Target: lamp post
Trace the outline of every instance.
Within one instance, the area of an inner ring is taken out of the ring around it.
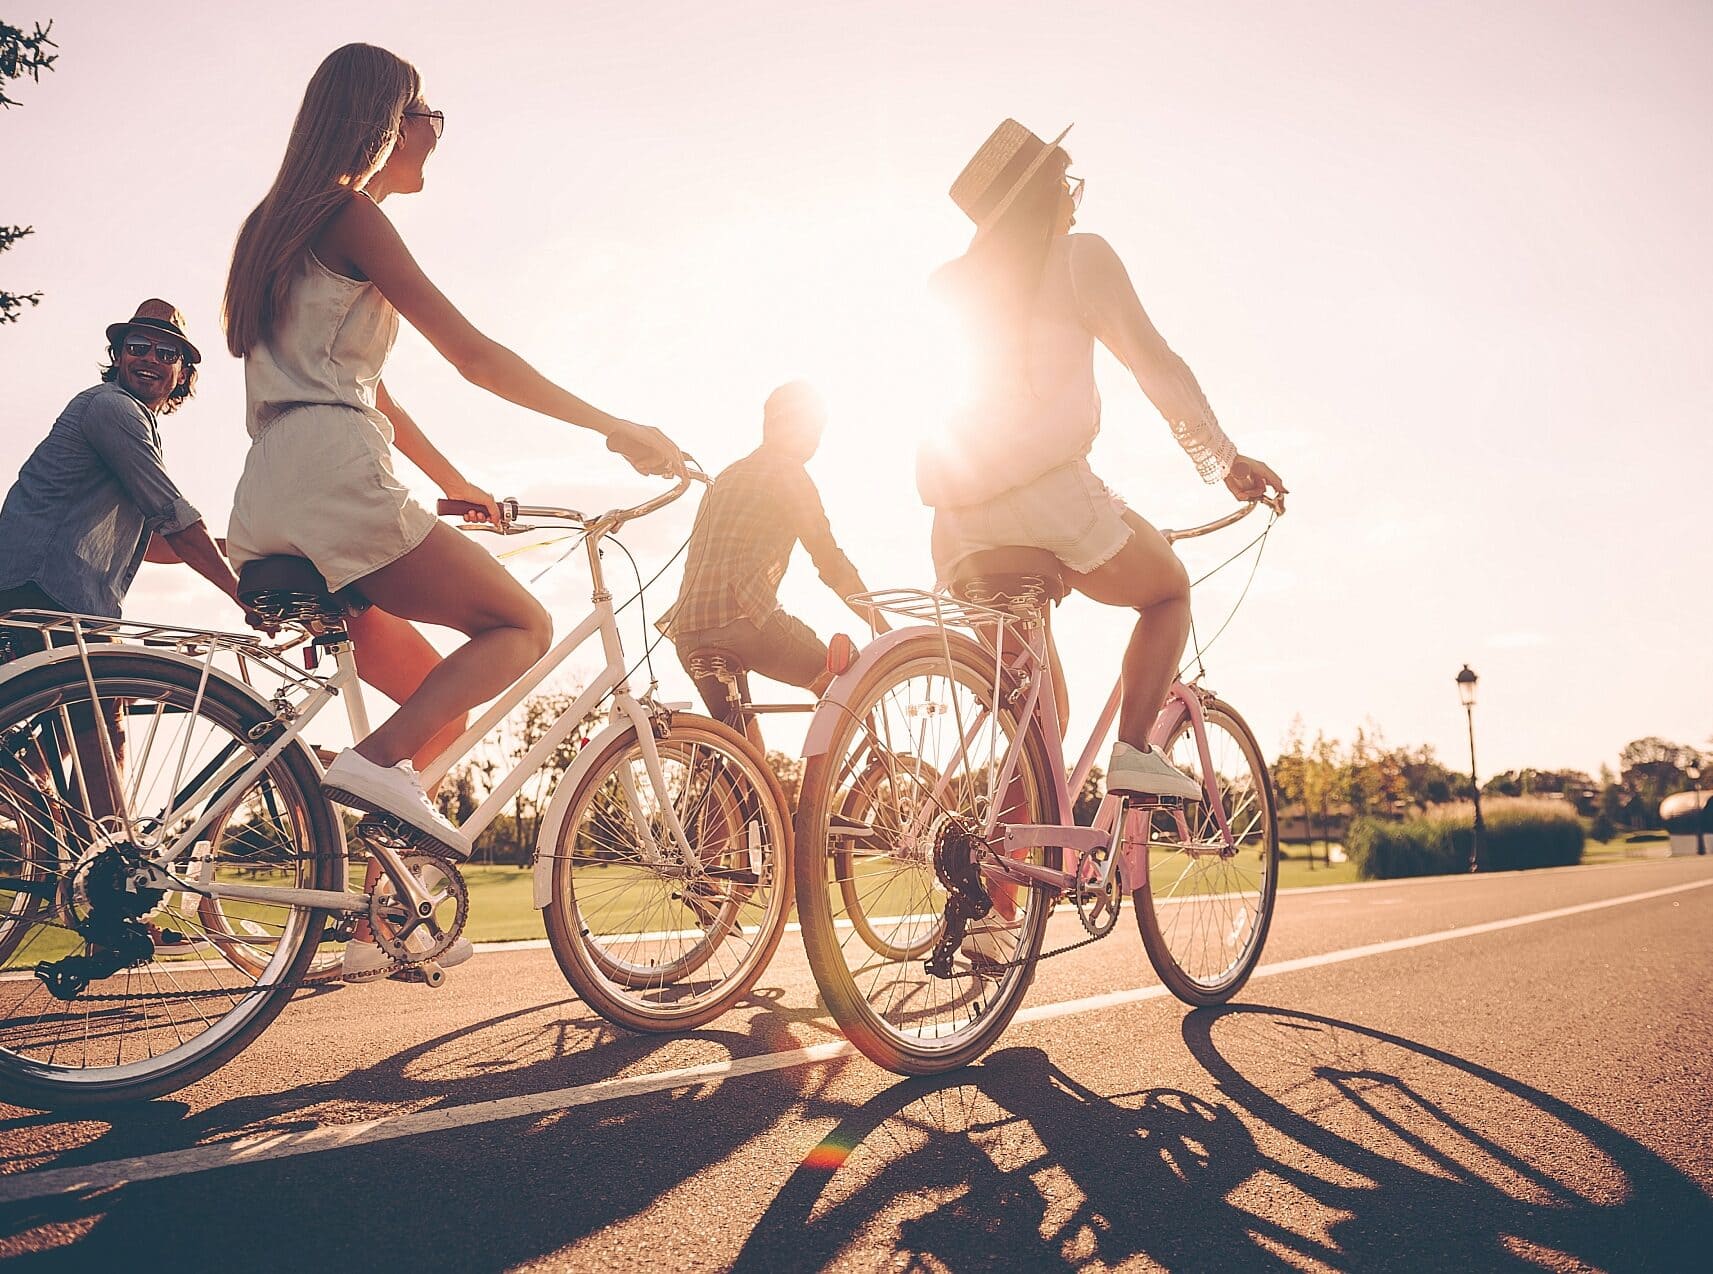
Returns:
[[[1474,808],[1474,821],[1469,870],[1474,873],[1479,870],[1482,855],[1484,836],[1484,827],[1478,778],[1476,772],[1475,747],[1473,728],[1473,708],[1476,698],[1477,676],[1466,663],[1455,678],[1462,704],[1465,708],[1468,723],[1471,763],[1471,778]]]
[[[1685,772],[1692,785],[1692,791],[1695,797],[1695,805],[1693,816],[1695,820],[1697,851],[1697,855],[1706,855],[1704,824],[1704,811],[1701,806],[1699,781],[1702,776],[1698,758],[1692,758]]]

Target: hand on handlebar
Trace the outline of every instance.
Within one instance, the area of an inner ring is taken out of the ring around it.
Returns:
[[[1240,454],[1233,463],[1225,479],[1228,490],[1240,501],[1259,501],[1267,503],[1280,515],[1285,511],[1284,496],[1288,493],[1277,474],[1266,463]],[[1269,488],[1275,493],[1270,499]]]
[[[492,493],[469,482],[460,479],[444,487],[444,494],[447,500],[469,506],[461,510],[466,523],[487,523],[503,530],[509,522],[503,505]]]
[[[677,477],[683,473],[684,459],[679,449],[661,430],[622,420],[607,438],[607,448],[622,456],[641,474]]]

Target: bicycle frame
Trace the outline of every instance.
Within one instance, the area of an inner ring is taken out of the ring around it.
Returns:
[[[1064,738],[1051,669],[1048,629],[1044,623],[1020,621],[1013,613],[962,601],[943,591],[892,590],[862,594],[852,600],[891,614],[932,622],[932,627],[897,628],[866,647],[856,664],[830,686],[803,746],[805,758],[826,752],[838,717],[847,713],[865,674],[896,646],[936,632],[944,642],[948,627],[968,628],[991,635],[983,647],[994,663],[993,700],[997,703],[1007,681],[1028,688],[1017,718],[1024,724],[1005,749],[987,790],[1004,793],[1012,783],[1031,720],[1037,725],[1056,765],[1052,767],[1053,808],[1061,813],[1070,810],[1117,715],[1122,697],[1122,680],[1116,683],[1076,763],[1068,773],[1064,766]],[[1092,824],[1000,824],[998,802],[989,813],[981,837],[992,852],[981,864],[985,876],[1062,891],[1087,878],[1089,855],[1106,851],[1092,881],[1103,890],[1116,867],[1132,882],[1146,878],[1148,839],[1144,822],[1157,808],[1171,811],[1182,843],[1195,853],[1181,802],[1139,801],[1107,793]],[[1188,721],[1196,741],[1202,770],[1204,795],[1220,839],[1202,852],[1228,854],[1236,849],[1209,752],[1199,684],[1174,680],[1150,734],[1150,743],[1160,748]],[[999,729],[995,713],[964,730],[960,721],[960,744],[928,799],[921,802],[904,834],[913,841],[925,835],[935,810],[943,806],[947,785],[982,728]],[[1019,853],[1035,846],[1068,850],[1077,856],[1071,872],[1021,861]],[[1169,542],[1211,533],[1247,516],[1259,502],[1250,502],[1234,513],[1194,529],[1162,532]],[[1013,637],[1013,655],[1006,657],[1007,641]]]
[[[144,886],[190,891],[213,899],[264,902],[352,913],[368,910],[368,896],[347,891],[307,890],[181,878],[170,869],[193,852],[198,837],[226,810],[223,793],[241,794],[285,751],[336,696],[343,696],[354,740],[368,734],[368,719],[350,638],[325,645],[335,659],[335,671],[325,678],[298,670],[253,635],[195,631],[171,626],[44,612],[16,612],[0,619],[0,626],[32,628],[50,638],[50,647],[7,666],[4,679],[53,662],[81,660],[92,698],[97,698],[89,638],[162,647],[151,653],[200,668],[202,689],[211,677],[222,677],[270,707],[283,728],[263,752],[248,762],[235,754],[189,778],[175,770],[171,807],[152,821],[159,830],[146,834],[124,807],[119,812],[126,836],[147,852],[152,871]],[[639,698],[631,689],[611,594],[605,586],[599,549],[601,540],[628,520],[664,506],[687,490],[688,476],[673,491],[633,508],[586,518],[575,510],[507,504],[514,516],[553,518],[582,526],[592,581],[591,612],[425,769],[423,782],[431,786],[474,747],[577,649],[599,632],[606,663],[591,683],[460,827],[475,839],[561,743],[611,695],[615,711],[608,725],[577,757],[586,769],[610,736],[635,729],[651,789],[665,792],[665,778],[653,731],[654,716],[681,706],[655,703],[651,691]],[[650,859],[657,864],[674,851],[689,872],[698,861],[670,800],[656,803],[673,841],[668,852],[655,843],[637,783],[627,774],[622,783]],[[574,762],[543,820],[541,844],[555,837],[580,770]],[[264,699],[252,686],[252,668],[264,668],[282,681],[272,699]],[[117,772],[114,749],[101,713],[96,713],[108,772]],[[537,852],[535,894],[537,907],[546,906],[544,862]],[[73,770],[87,806],[88,788],[76,747],[71,749]],[[238,678],[215,669],[215,660],[224,654],[237,658]],[[471,527],[508,533],[537,529],[521,523],[503,528]],[[409,895],[423,892],[407,871],[402,886]],[[72,646],[52,646],[52,634],[70,635]]]

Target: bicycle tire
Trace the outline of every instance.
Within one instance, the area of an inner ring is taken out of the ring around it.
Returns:
[[[980,740],[980,714],[993,712],[993,656],[965,636],[933,630],[893,647],[865,674],[846,705],[823,705],[820,711],[840,712],[825,752],[807,759],[796,819],[797,905],[808,961],[824,1000],[848,1040],[874,1062],[901,1075],[928,1075],[952,1070],[974,1061],[999,1038],[1028,993],[1055,892],[1039,886],[1016,891],[1023,908],[1012,949],[997,975],[954,972],[950,978],[934,978],[915,960],[886,960],[834,906],[845,890],[827,874],[840,855],[827,836],[829,813],[844,802],[846,775],[867,770],[867,753],[897,756],[904,750],[887,748],[892,715],[952,723],[957,739],[969,732]],[[882,888],[902,907],[902,922],[939,926],[947,894],[932,865],[931,847],[899,843],[891,856],[900,869]],[[1016,775],[1006,797],[1009,822],[1058,822],[1050,757],[1037,725],[1027,722]],[[980,819],[979,783],[947,765],[958,760],[956,745],[941,751],[944,731],[931,741],[926,726],[911,737],[910,755],[939,775],[927,796],[946,807],[944,815]],[[1001,700],[997,708],[998,727],[1009,740],[1021,727],[1010,704]],[[1056,862],[1056,851],[1030,850],[1034,862]],[[890,941],[891,946],[914,948],[918,940],[913,931],[910,941]],[[908,775],[894,778],[895,791],[906,786]],[[865,960],[853,970],[851,957]]]
[[[1212,698],[1203,705],[1210,757],[1219,779],[1229,825],[1239,843],[1233,855],[1191,853],[1178,841],[1175,821],[1164,811],[1152,813],[1147,877],[1133,888],[1136,917],[1147,954],[1159,978],[1177,998],[1197,1006],[1224,1004],[1244,985],[1259,961],[1270,926],[1277,890],[1278,844],[1275,797],[1264,758],[1250,728],[1230,705]],[[1191,723],[1186,717],[1161,749],[1175,766],[1201,780],[1202,766]],[[1206,801],[1192,804],[1186,813],[1193,843],[1212,844],[1220,837]]]
[[[637,734],[630,730],[612,739],[581,779],[552,846],[552,891],[543,914],[551,947],[565,977],[587,1005],[608,1021],[629,1030],[651,1034],[692,1029],[715,1019],[747,995],[768,964],[784,932],[791,893],[791,830],[785,798],[776,778],[745,737],[709,718],[675,713],[665,736],[656,740],[674,808],[703,867],[693,880],[677,864],[648,862],[652,845],[672,844],[661,810],[651,810],[646,834],[638,826],[623,789],[626,777],[643,794],[651,794]]]
[[[28,935],[8,956],[10,971],[0,979],[0,1099],[38,1109],[58,1109],[155,1098],[193,1083],[234,1058],[279,1015],[316,953],[327,913],[306,907],[281,907],[274,956],[260,977],[250,978],[227,961],[209,962],[201,949],[164,958],[158,948],[148,961],[91,983],[89,995],[122,995],[121,1000],[56,1000],[29,971],[39,958],[91,950],[89,942],[65,925],[77,897],[76,871],[99,850],[84,835],[63,846],[54,868],[62,883]],[[185,757],[265,752],[273,711],[244,688],[220,675],[144,653],[114,650],[89,652],[90,666],[101,699],[125,700],[127,714],[154,712],[156,724],[171,716],[186,745],[169,786],[176,800]],[[304,888],[339,889],[345,876],[335,815],[319,791],[319,777],[306,747],[294,741],[236,799],[242,803],[265,784],[289,815],[289,856],[278,855],[273,866]],[[83,664],[75,660],[28,670],[0,685],[0,737],[17,738],[59,717],[60,709],[89,701]],[[156,791],[149,774],[157,735],[149,733],[149,750],[129,759],[126,770],[133,814],[145,816]],[[168,890],[143,919],[162,918],[194,934],[195,917],[173,913],[171,900],[184,895]],[[83,1063],[75,1065],[74,1046],[58,1044],[76,1038],[82,1039]],[[175,747],[162,745],[161,754],[169,759]],[[66,804],[56,792],[43,799]],[[158,1004],[165,1022],[151,1015]]]

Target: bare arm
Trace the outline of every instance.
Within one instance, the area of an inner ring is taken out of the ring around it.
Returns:
[[[197,522],[183,530],[158,537],[173,556],[166,560],[184,562],[236,601],[237,581],[226,559],[201,522]]]
[[[157,564],[179,564],[182,560],[163,536],[156,534],[151,534],[145,553],[145,561]]]
[[[434,482],[447,498],[481,505],[486,509],[487,519],[497,525],[503,522],[498,502],[491,492],[484,490],[467,480],[427,437],[411,416],[392,398],[383,381],[377,388],[377,407],[393,422],[395,446]],[[477,515],[467,515],[467,520],[483,520]]]
[[[350,263],[361,276],[374,283],[391,304],[470,382],[521,406],[606,436],[610,448],[621,454],[642,472],[675,472],[681,461],[676,447],[662,433],[604,412],[548,380],[517,354],[478,331],[424,274],[383,212],[367,197],[353,197],[320,234],[316,250],[327,249],[325,256]]]

